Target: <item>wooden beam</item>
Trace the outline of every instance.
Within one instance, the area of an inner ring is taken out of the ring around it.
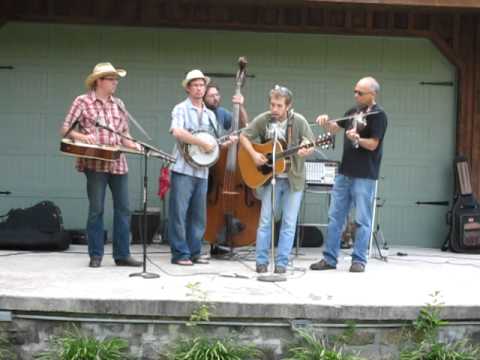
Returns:
[[[340,4],[347,5],[351,4],[358,5],[371,5],[394,6],[434,7],[439,8],[453,8],[476,9],[480,10],[480,1],[476,0],[305,0],[306,3]]]

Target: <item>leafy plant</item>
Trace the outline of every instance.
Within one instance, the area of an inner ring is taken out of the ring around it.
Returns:
[[[356,324],[355,322],[350,320],[346,322],[347,327],[345,329],[340,335],[335,336],[334,341],[338,344],[345,345],[349,343],[351,341],[355,334],[356,328]]]
[[[240,344],[232,339],[224,339],[214,338],[210,339],[205,336],[199,336],[192,339],[181,339],[168,354],[162,357],[163,359],[174,360],[246,360],[261,359],[261,352],[253,346]]]
[[[17,359],[17,355],[13,352],[11,343],[10,342],[3,333],[0,333],[0,360],[13,360]]]
[[[417,318],[412,325],[415,338],[416,338],[417,342],[421,342],[425,340],[431,340],[435,339],[438,335],[439,328],[447,324],[448,322],[441,319],[440,316],[441,308],[443,304],[440,300],[440,293],[437,291],[430,295],[433,300],[423,308],[422,308]]]
[[[36,358],[42,360],[124,360],[129,358],[128,351],[128,342],[119,338],[113,338],[105,340],[99,340],[93,337],[81,333],[75,326],[73,330],[67,331],[63,336],[53,337],[50,342],[48,350],[37,355]]]
[[[400,360],[476,360],[480,358],[480,347],[470,344],[468,340],[459,341],[450,343],[443,343],[438,340],[438,333],[441,326],[448,324],[448,322],[441,319],[440,314],[441,306],[444,304],[439,301],[439,292],[437,291],[430,295],[433,301],[421,309],[417,319],[413,322],[411,332],[413,332],[414,345],[400,353]]]
[[[286,360],[357,360],[361,359],[350,354],[343,354],[342,349],[328,348],[324,340],[319,340],[312,331],[300,330],[296,330],[296,331],[300,338],[299,343],[295,345],[288,350],[288,354]]]
[[[456,342],[452,344],[447,344],[435,342],[431,343],[424,341],[416,348],[412,350],[402,352],[400,356],[400,360],[478,360],[480,357],[480,348],[473,346],[466,341]]]
[[[191,291],[186,295],[193,298],[200,302],[200,304],[191,314],[189,319],[188,326],[195,326],[197,322],[204,321],[210,321],[211,312],[213,307],[207,303],[207,292],[201,289],[199,281],[194,283],[187,284],[187,288]]]

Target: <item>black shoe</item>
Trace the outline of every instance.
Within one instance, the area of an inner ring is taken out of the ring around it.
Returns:
[[[93,256],[90,258],[89,267],[93,268],[97,268],[101,266],[102,258],[102,257],[97,256]]]
[[[361,273],[365,271],[365,264],[358,262],[352,262],[351,266],[349,271],[355,273]]]
[[[139,267],[143,265],[143,262],[135,260],[133,257],[130,256],[124,259],[115,259],[115,263],[118,267],[119,266]]]
[[[336,269],[336,266],[332,266],[327,263],[324,259],[310,265],[310,269],[313,270],[331,270]]]
[[[229,250],[224,247],[217,245],[211,245],[210,251],[210,255],[213,256],[224,256],[230,254],[230,250]]]
[[[282,266],[275,266],[275,268],[274,273],[281,274],[285,274],[286,272],[286,267]]]
[[[268,271],[268,266],[265,264],[257,264],[256,267],[256,272],[259,273],[267,273]]]

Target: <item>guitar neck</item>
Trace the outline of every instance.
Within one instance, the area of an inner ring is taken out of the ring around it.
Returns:
[[[276,155],[276,159],[279,159],[290,156],[296,153],[299,149],[304,148],[310,148],[310,147],[318,145],[315,141],[314,143],[310,143],[293,147],[286,150],[281,153],[277,153]]]

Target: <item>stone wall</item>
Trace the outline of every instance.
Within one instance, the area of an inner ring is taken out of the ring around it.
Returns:
[[[74,325],[83,332],[94,336],[100,339],[115,337],[123,338],[129,342],[131,351],[135,359],[150,360],[159,359],[159,354],[164,353],[180,336],[190,336],[196,331],[213,336],[223,337],[227,334],[238,341],[248,344],[254,344],[260,348],[265,349],[265,359],[272,360],[281,359],[285,354],[289,344],[294,340],[293,329],[286,324],[271,325],[251,323],[244,326],[228,325],[229,321],[219,322],[214,325],[203,325],[193,328],[186,325],[177,320],[163,323],[138,323],[115,319],[115,323],[88,321],[74,322],[62,321],[15,319],[11,322],[0,322],[0,334],[9,339],[13,345],[16,352],[21,360],[32,360],[34,354],[47,348],[49,338],[53,335],[59,335]],[[330,341],[342,342],[346,344],[346,350],[354,352],[367,359],[377,360],[398,359],[399,350],[404,343],[405,329],[393,324],[386,323],[374,325],[353,324],[342,328],[342,324],[313,324],[313,328],[318,336],[324,337]],[[464,322],[459,324],[450,324],[442,328],[440,332],[440,339],[446,341],[459,340],[468,337],[480,343],[480,324],[469,324]]]

